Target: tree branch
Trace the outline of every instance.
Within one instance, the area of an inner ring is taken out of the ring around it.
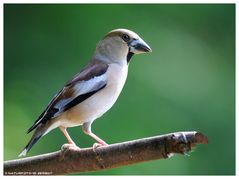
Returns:
[[[60,151],[55,152],[22,159],[13,160],[4,162],[4,175],[54,175],[94,171],[109,169],[141,162],[152,160],[168,158],[171,154],[175,153],[186,154],[197,144],[204,144],[208,143],[208,138],[201,133],[194,131],[188,132],[179,132],[135,140],[121,143],[113,144],[106,147],[99,147],[94,151],[90,148],[82,149],[70,147],[65,148]]]

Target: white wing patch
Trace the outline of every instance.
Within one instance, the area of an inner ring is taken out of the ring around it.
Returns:
[[[77,96],[91,92],[96,90],[104,86],[105,85],[107,80],[106,79],[106,75],[105,73],[99,76],[97,76],[91,79],[86,81],[82,81],[76,84],[74,88],[74,91],[75,89],[74,95]]]
[[[75,84],[74,88],[73,86],[74,92],[74,93],[72,97],[60,100],[54,107],[60,110],[58,111],[60,112],[55,113],[54,116],[55,117],[61,113],[64,109],[66,105],[77,97],[81,95],[89,93],[97,90],[101,88],[105,85],[107,81],[106,78],[106,74],[103,74],[99,76],[96,76],[93,78],[89,80],[85,81],[81,81]]]

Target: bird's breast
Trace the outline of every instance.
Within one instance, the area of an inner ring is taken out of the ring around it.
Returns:
[[[101,116],[107,111],[111,108],[116,101],[120,93],[121,92],[126,80],[128,71],[128,66],[126,65],[110,64],[108,68],[106,73],[107,83],[105,87],[81,103],[70,109],[67,113],[67,120],[72,122],[72,125],[80,125],[86,122],[88,122],[96,119]]]

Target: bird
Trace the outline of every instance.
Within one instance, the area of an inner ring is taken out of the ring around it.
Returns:
[[[116,29],[109,32],[102,38],[96,46],[95,51],[86,66],[68,82],[64,86],[53,98],[49,103],[45,109],[34,123],[28,130],[27,133],[34,132],[29,142],[19,155],[19,157],[25,156],[37,141],[55,128],[59,128],[65,136],[69,145],[77,146],[76,145],[67,132],[67,128],[81,126],[84,133],[90,136],[98,142],[93,145],[93,149],[95,147],[107,146],[107,143],[92,132],[91,126],[94,121],[105,113],[114,105],[122,90],[126,80],[128,72],[128,67],[133,55],[143,53],[152,52],[150,46],[137,34],[131,30],[120,28],[121,29]]]

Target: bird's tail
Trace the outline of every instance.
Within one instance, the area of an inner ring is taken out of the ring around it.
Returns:
[[[34,133],[31,139],[26,146],[19,155],[18,157],[21,157],[26,155],[27,153],[33,146],[42,136],[46,134],[46,130],[43,126],[39,126]]]

